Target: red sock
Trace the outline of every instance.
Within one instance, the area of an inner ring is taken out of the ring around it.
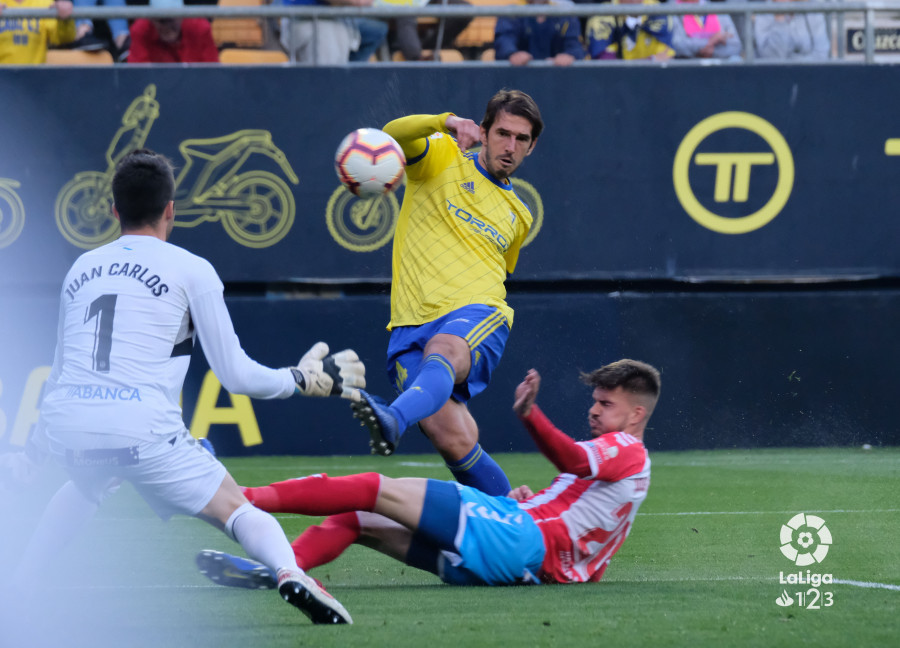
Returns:
[[[366,473],[337,477],[328,477],[325,473],[275,483],[264,487],[243,489],[244,494],[252,504],[263,510],[271,512],[297,513],[307,515],[327,515],[356,511],[373,511],[380,488],[380,475],[376,473]]]
[[[321,525],[312,526],[305,530],[292,544],[297,563],[302,569],[307,570],[331,562],[342,553],[360,537],[360,526],[356,512],[348,512],[328,517]]]

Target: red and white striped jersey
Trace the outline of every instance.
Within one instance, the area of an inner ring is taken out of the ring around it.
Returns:
[[[561,460],[573,462],[572,471],[560,474],[551,485],[520,504],[537,523],[543,534],[546,551],[540,575],[542,581],[565,583],[599,581],[611,558],[621,546],[630,530],[639,507],[646,497],[650,479],[650,462],[646,448],[641,441],[629,434],[621,432],[608,433],[589,441],[576,442],[555,428],[537,408],[533,407],[525,422],[533,436],[549,437],[559,453],[548,454],[548,443],[539,444],[543,452],[559,467]]]

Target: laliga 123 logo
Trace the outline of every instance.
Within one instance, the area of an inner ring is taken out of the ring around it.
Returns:
[[[787,524],[782,525],[780,534],[781,548],[782,554],[800,567],[822,562],[827,554],[832,541],[832,536],[823,519],[817,516],[800,513],[789,520]]]
[[[802,567],[823,562],[832,543],[832,536],[823,519],[817,516],[799,513],[782,526],[780,534],[781,552],[796,565]],[[799,608],[810,610],[817,610],[832,606],[834,602],[833,591],[820,589],[821,585],[829,585],[833,583],[833,577],[831,573],[820,574],[808,569],[786,574],[782,571],[779,575],[779,584],[791,587],[790,592],[786,586],[776,600],[776,604],[781,607],[790,607],[796,603]]]

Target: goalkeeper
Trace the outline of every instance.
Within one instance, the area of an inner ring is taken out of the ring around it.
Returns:
[[[192,437],[183,423],[179,398],[195,339],[199,337],[210,366],[226,390],[265,400],[296,395],[357,399],[365,384],[364,366],[352,349],[330,354],[326,343],[316,343],[294,367],[274,369],[255,363],[242,349],[224,301],[222,282],[209,262],[167,242],[174,223],[174,176],[169,160],[146,149],[127,154],[118,164],[112,182],[115,216],[120,220],[122,233],[118,240],[79,256],[66,276],[61,295],[57,347],[42,406],[38,430],[29,441],[29,453],[16,458],[23,464],[42,454],[57,458],[71,477],[51,500],[12,580],[24,596],[41,582],[37,577],[122,481],[129,481],[163,520],[177,514],[195,516],[222,530],[251,556],[273,570],[281,596],[317,623],[352,623],[346,609],[299,568],[283,530],[272,516],[250,504],[224,466]]]

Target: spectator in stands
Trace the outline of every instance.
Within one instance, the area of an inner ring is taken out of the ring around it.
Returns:
[[[828,60],[831,50],[831,41],[825,15],[821,13],[782,13],[780,14],[757,14],[754,20],[754,35],[757,59],[799,60]],[[789,2],[793,0],[774,0],[778,2]]]
[[[360,33],[360,44],[358,48],[349,54],[349,62],[368,62],[374,54],[377,58],[378,51],[382,45],[386,44],[388,29],[388,23],[384,20],[368,18],[359,18],[354,20]]]
[[[590,18],[587,24],[588,50],[591,59],[666,60],[675,55],[672,46],[672,17],[663,15],[630,15],[628,16],[597,16]],[[613,0],[613,4],[644,5],[655,6],[659,4],[658,0]]]
[[[513,65],[526,65],[533,60],[551,60],[556,66],[566,66],[585,58],[585,51],[581,41],[581,22],[576,16],[561,16],[511,17],[504,16],[498,18],[495,28],[495,36],[494,47],[496,60],[508,60]],[[529,4],[563,4],[557,0],[527,0]]]
[[[677,58],[713,58],[731,60],[741,60],[742,43],[730,14],[684,14],[673,18],[672,45]],[[675,0],[679,3],[692,3],[705,4],[706,0]]]
[[[298,62],[325,65],[338,65],[353,61],[367,61],[386,39],[388,28],[386,23],[380,20],[348,18],[340,19],[301,20],[286,17],[281,20],[281,42],[292,59]],[[286,6],[300,6],[323,5],[362,7],[372,5],[374,0],[282,0]]]
[[[131,46],[127,59],[128,63],[184,63],[219,62],[218,50],[212,35],[210,22],[204,18],[160,18],[156,19],[136,19],[131,27]],[[151,6],[157,7],[176,8],[182,7],[182,0],[151,0]]]
[[[3,0],[0,4],[0,64],[17,65],[42,64],[46,62],[46,53],[49,45],[59,45],[74,41],[76,32],[75,22],[71,19],[73,4],[68,0],[59,0],[55,2],[48,0]],[[54,7],[59,19],[7,19],[2,17],[4,9],[42,9]]]
[[[418,19],[414,17],[403,17],[394,19],[394,37],[395,49],[401,52],[406,61],[418,61],[423,60],[423,48],[433,50],[448,47],[452,47],[457,36],[464,31],[471,21],[472,16],[456,18],[444,18],[440,44],[436,43],[440,24],[440,20],[433,25],[426,26],[420,36]],[[471,5],[467,0],[429,0],[423,4],[437,5]]]
[[[127,20],[123,18],[111,18],[105,21],[97,21],[104,24],[108,31],[112,41],[103,38],[99,33],[100,29],[95,30],[94,22],[87,19],[81,19],[76,22],[76,40],[72,45],[73,49],[92,50],[108,49],[115,57],[128,50],[129,28]],[[75,7],[81,8],[96,6],[100,4],[111,8],[125,7],[126,0],[73,0]]]

